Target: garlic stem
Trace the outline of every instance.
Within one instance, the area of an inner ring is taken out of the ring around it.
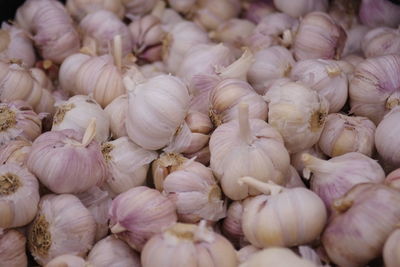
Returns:
[[[89,123],[88,127],[87,127],[82,140],[82,146],[85,147],[91,143],[94,138],[96,134],[96,119],[94,118],[92,118]]]
[[[288,47],[292,45],[293,41],[293,35],[291,31],[292,30],[287,29],[285,30],[284,31],[282,35],[282,40],[281,42],[284,47]]]
[[[254,58],[252,53],[249,48],[245,48],[243,53],[242,56],[230,65],[225,68],[223,68],[220,72],[219,76],[223,79],[233,78],[240,79],[246,81],[247,73],[254,61]]]
[[[205,241],[211,243],[214,239],[212,232],[207,229],[206,224],[207,226],[207,221],[205,220],[201,220],[194,234],[194,241]]]
[[[327,73],[330,78],[333,78],[341,74],[341,69],[339,67],[335,66],[326,66],[326,68],[325,68]]]
[[[400,92],[398,91],[396,91],[388,97],[385,107],[390,110],[394,108],[395,107],[400,105]]]
[[[120,35],[116,35],[113,39],[113,54],[114,62],[118,69],[119,70],[121,71],[122,67],[122,40]]]
[[[111,227],[111,231],[113,234],[117,234],[125,231],[128,230],[124,227],[118,222],[119,223],[117,223],[113,226]]]
[[[249,114],[249,109],[248,104],[244,103],[240,103],[239,106],[239,132],[241,140],[245,142],[250,145],[252,142],[253,137],[252,136],[250,127]]]
[[[328,173],[332,171],[332,167],[333,163],[330,162],[322,159],[320,159],[308,153],[303,153],[301,159],[302,161],[305,166],[305,169],[308,169],[303,173],[307,176],[310,176],[309,171],[314,172],[324,173]],[[306,177],[304,178],[308,178],[310,177]]]
[[[152,15],[160,19],[161,19],[166,7],[166,6],[165,2],[160,0],[161,1],[158,1],[156,5],[154,7],[151,13],[151,15]]]
[[[343,213],[347,211],[353,204],[353,200],[345,199],[347,198],[343,197],[335,200],[332,205],[335,210],[340,213]]]
[[[273,183],[269,181],[268,183],[263,182],[256,179],[252,177],[247,176],[240,178],[238,181],[239,185],[244,183],[265,194],[270,195],[275,195],[280,193],[283,189],[283,187]]]

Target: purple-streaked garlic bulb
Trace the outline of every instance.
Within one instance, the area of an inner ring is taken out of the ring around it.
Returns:
[[[386,267],[395,267],[400,265],[400,235],[400,230],[398,229],[394,231],[390,234],[390,235],[385,242],[383,249],[383,256],[384,262]]]
[[[66,267],[83,267],[87,266],[86,262],[82,257],[73,255],[65,254],[63,255],[61,255],[54,258],[45,265],[45,267],[57,267],[61,266]]]
[[[358,152],[371,157],[375,148],[374,143],[374,139],[376,127],[372,121],[364,117],[349,116],[338,113],[328,114],[326,119],[326,123],[322,132],[318,145],[323,152],[330,157],[335,157],[351,152]]]
[[[303,169],[305,168],[302,158],[303,153],[307,153],[310,154],[315,157],[322,159],[327,159],[327,156],[322,152],[318,146],[319,145],[315,145],[311,147],[300,151],[295,153],[290,154],[291,160],[291,164],[303,178]]]
[[[286,0],[273,0],[274,4],[277,9],[293,17],[301,17],[313,11],[326,11],[328,8],[328,1],[326,0],[301,0],[293,2],[294,1]]]
[[[157,5],[158,1],[156,0],[121,0],[123,5],[125,6],[126,12],[127,15],[132,16],[143,15],[149,12]]]
[[[106,178],[107,172],[107,166],[102,155],[100,145],[96,140],[93,140],[95,133],[95,123],[93,122],[88,127],[84,135],[74,130],[68,129],[60,131],[52,131],[44,133],[35,140],[32,145],[32,150],[28,158],[27,166],[31,172],[35,174],[44,185],[53,192],[58,193],[78,193],[83,192],[96,185],[101,185]]]
[[[166,177],[163,183],[163,193],[175,204],[179,221],[187,223],[197,223],[202,219],[215,222],[226,216],[226,209],[220,187],[214,177],[211,169],[195,161],[187,161],[181,168],[173,172]]]
[[[156,190],[143,186],[138,186],[118,195],[113,201],[109,212],[110,218],[110,228],[112,233],[117,235],[118,238],[125,241],[129,246],[138,251],[142,251],[143,247],[152,236],[161,232],[165,229],[176,223],[177,219],[176,208],[173,202]]]
[[[125,94],[115,98],[112,102],[107,105],[104,110],[108,115],[110,119],[110,131],[113,138],[119,138],[125,136],[127,136],[127,134],[125,126],[125,122],[128,110],[128,96],[129,95]]]
[[[370,29],[366,26],[361,24],[356,24],[358,25],[355,25],[351,28],[346,30],[347,36],[346,42],[343,51],[343,55],[346,56],[355,53],[359,53],[361,54],[362,45],[364,36],[366,35],[369,30]],[[342,60],[344,60],[343,57]]]
[[[18,139],[20,140],[16,140],[10,141],[6,144],[0,147],[0,164],[10,163],[14,163],[18,164],[22,166],[26,166],[27,160],[33,143],[24,139]]]
[[[384,182],[387,185],[394,188],[400,189],[400,169],[396,169],[388,174]]]
[[[245,202],[249,201],[250,198],[248,198],[243,201],[235,201],[230,204],[227,210],[226,215],[221,225],[221,232],[227,239],[231,241],[236,248],[240,248],[249,243],[244,236],[242,225],[243,207]]]
[[[395,27],[399,25],[400,21],[400,15],[399,17],[400,7],[394,3],[388,0],[362,0],[361,5],[359,9],[359,16],[362,23],[370,27],[385,26],[391,27]]]
[[[39,184],[35,176],[26,168],[12,163],[8,163],[0,166],[0,229],[14,228],[26,225],[31,222],[34,218],[38,208],[39,198]]]
[[[146,244],[142,252],[141,261],[143,267],[154,267],[163,266],[167,267],[200,266],[216,266],[233,267],[237,266],[236,252],[231,243],[225,238],[219,234],[214,232],[206,227],[204,220],[199,225],[178,223],[158,234],[153,236]]]
[[[102,144],[102,153],[107,164],[109,173],[106,182],[106,187],[110,189],[112,195],[117,195],[130,189],[137,186],[144,185],[149,167],[150,163],[159,155],[153,151],[149,151],[142,148],[131,141],[126,137],[122,137],[115,140],[106,142]]]
[[[366,58],[395,54],[400,55],[400,28],[396,29],[385,27],[379,27],[381,28],[376,28],[369,31],[364,37],[362,45],[362,49]]]
[[[111,0],[113,1],[107,0],[66,0],[66,7],[70,14],[74,18],[78,21],[80,21],[89,13],[104,9],[111,12],[115,14],[120,18],[124,17],[125,9],[121,0]]]
[[[33,40],[35,44],[39,49],[40,53],[43,58],[51,60],[56,63],[60,63],[68,56],[78,51],[80,44],[79,35],[75,27],[71,18],[63,4],[58,1],[52,0],[27,0],[23,5],[18,8],[15,16],[17,25],[29,31],[33,34]]]
[[[42,197],[39,204],[39,210],[34,221],[29,225],[28,240],[28,248],[37,263],[44,265],[56,257],[61,255],[68,254],[79,256],[84,256],[90,249],[94,242],[96,227],[95,221],[89,210],[85,207],[77,197],[69,194],[64,194],[58,195],[50,194]]]
[[[340,266],[350,266],[348,267],[364,266],[373,259],[381,255],[385,240],[389,237],[390,233],[398,227],[398,223],[400,219],[400,196],[399,191],[384,185],[371,183],[365,183],[354,186],[344,197],[335,200],[333,207],[336,211],[327,226],[322,236],[322,243],[330,259],[336,264]]]
[[[221,125],[212,133],[209,145],[211,154],[211,158],[210,165],[215,175],[220,182],[224,194],[233,200],[241,200],[251,195],[259,195],[259,191],[239,182],[240,178],[244,176],[251,176],[262,181],[272,181],[279,184],[285,184],[289,165],[289,155],[284,146],[282,137],[275,129],[262,120],[256,119],[249,119],[249,113],[247,104],[239,104],[238,119]]]
[[[363,61],[356,66],[354,72],[353,77],[350,81],[349,89],[349,93],[351,112],[358,116],[362,116],[367,117],[377,125],[388,111],[400,103],[400,75],[397,74],[400,72],[400,55],[388,55],[379,57],[369,58]]]
[[[28,261],[26,253],[26,238],[23,234],[16,230],[10,230],[0,233],[0,261],[2,265],[10,267],[28,267]]]
[[[354,186],[361,183],[380,183],[384,181],[385,177],[385,173],[380,165],[374,160],[360,153],[354,152],[349,153],[326,160],[319,159],[309,154],[305,153],[302,158],[305,166],[303,173],[306,178],[311,178],[311,189],[323,200],[328,211],[331,211],[335,200],[342,197]]]
[[[244,46],[246,42],[248,37],[250,37],[256,25],[245,19],[233,18],[226,21],[218,26],[216,30],[210,33],[210,37],[216,41],[221,42],[228,43],[236,47],[240,48]]]

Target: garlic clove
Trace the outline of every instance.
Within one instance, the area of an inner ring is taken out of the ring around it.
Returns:
[[[18,231],[14,230],[9,230],[0,234],[0,261],[2,265],[12,267],[24,267],[28,266],[28,262],[27,257],[25,250],[26,243],[26,239],[24,235]]]
[[[209,146],[207,145],[200,150],[194,153],[188,154],[186,153],[182,155],[188,158],[194,158],[196,161],[208,166],[210,162],[210,157],[211,157],[210,153]]]
[[[386,27],[382,27],[380,28],[376,28],[369,31],[364,37],[362,47],[364,54],[367,58],[380,56],[394,54],[400,54],[400,29],[394,29]]]
[[[66,0],[66,7],[70,14],[74,18],[78,21],[82,20],[88,13],[102,9],[110,11],[116,15],[121,18],[124,16],[125,10],[121,0],[115,0],[111,1],[107,0]]]
[[[45,267],[58,267],[62,266],[69,267],[83,267],[87,266],[85,260],[82,258],[78,256],[70,255],[61,255],[56,257],[46,264]]]
[[[157,5],[158,1],[156,0],[121,0],[126,10],[126,17],[138,15],[143,15],[149,12],[150,11]]]
[[[119,138],[125,136],[127,136],[125,125],[126,116],[128,108],[128,96],[125,94],[115,98],[110,104],[108,104],[104,110],[108,115],[110,119],[110,130],[113,138]]]
[[[399,181],[400,175],[400,169],[396,169],[388,174],[384,182],[387,185],[393,188],[395,188],[400,189],[400,179]]]
[[[29,154],[31,150],[32,143],[31,142],[24,139],[19,139],[21,140],[16,140],[8,142],[9,143],[0,147],[0,164],[13,163],[14,163],[18,164],[22,166],[26,166],[27,159]]]
[[[293,17],[301,17],[313,11],[326,11],[328,7],[328,1],[324,0],[305,0],[297,1],[294,3],[290,2],[292,1],[284,0],[273,0],[274,4],[277,9]]]

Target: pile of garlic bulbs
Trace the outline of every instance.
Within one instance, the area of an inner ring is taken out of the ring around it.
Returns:
[[[14,19],[0,26],[0,266],[15,267],[39,266],[50,267],[188,267],[259,267],[268,266],[305,267],[400,266],[400,28],[400,2],[387,0],[113,0],[26,0],[16,11]]]

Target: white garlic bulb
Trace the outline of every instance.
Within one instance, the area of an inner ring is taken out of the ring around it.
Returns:
[[[141,267],[140,258],[137,252],[131,249],[126,243],[112,235],[110,235],[96,243],[91,250],[87,258],[88,264],[98,267],[120,266]]]
[[[364,54],[367,58],[386,55],[393,54],[400,54],[400,29],[396,29],[385,27],[376,28],[369,31],[364,37],[362,47]]]
[[[325,124],[325,118],[328,113],[329,105],[325,98],[309,88],[298,83],[289,82],[284,84],[280,87],[273,87],[267,92],[264,98],[268,103],[269,112],[268,113],[268,123],[273,127],[279,131],[285,141],[285,145],[289,152],[294,153],[309,148],[318,142],[323,128]]]
[[[244,46],[248,37],[250,37],[255,27],[255,24],[245,19],[233,18],[226,21],[217,27],[216,30],[210,33],[211,38],[219,42],[229,43],[239,48]]]
[[[272,127],[264,121],[257,119],[249,119],[248,105],[244,104],[239,106],[239,118],[219,126],[212,134],[209,145],[211,154],[211,158],[210,165],[215,175],[220,182],[225,195],[234,200],[240,200],[252,195],[258,195],[260,192],[245,185],[239,184],[239,179],[244,176],[251,176],[263,181],[272,181],[281,184],[286,184],[286,173],[289,166],[289,155],[284,146],[281,135]]]
[[[400,262],[400,255],[399,251],[400,247],[400,230],[398,229],[394,231],[393,231],[387,239],[383,248],[383,256],[384,262],[386,267],[394,267],[399,266]]]
[[[369,30],[370,29],[366,26],[361,24],[357,24],[352,27],[351,28],[346,30],[347,36],[346,42],[343,51],[343,55],[346,56],[355,53],[360,53],[362,48],[363,39]]]
[[[102,152],[108,167],[109,174],[106,184],[115,195],[119,194],[137,186],[144,185],[149,167],[149,165],[153,160],[157,158],[158,154],[153,151],[149,151],[142,148],[129,140],[128,137],[122,137],[115,140],[106,142],[102,144]]]
[[[26,252],[25,253],[26,240],[25,236],[21,233],[15,230],[9,230],[0,234],[0,261],[3,266],[14,267],[28,267],[28,262]]]
[[[290,78],[294,81],[298,81],[316,91],[321,95],[325,97],[329,104],[329,113],[332,113],[340,111],[346,103],[348,96],[348,81],[346,73],[343,70],[338,62],[333,60],[313,59],[303,60],[297,62],[293,67],[290,74]]]
[[[124,16],[125,10],[124,6],[122,4],[121,0],[111,0],[113,1],[107,0],[66,0],[66,7],[72,17],[79,21],[83,19],[87,14],[95,11],[103,9],[112,12],[121,18]]]
[[[110,120],[109,116],[92,97],[84,95],[77,95],[70,98],[65,102],[58,105],[56,113],[54,116],[53,122],[52,131],[58,131],[66,129],[72,129],[78,131],[76,132],[84,133],[93,118],[96,118],[96,131],[95,140],[102,142],[107,140],[109,136]]]
[[[388,0],[362,0],[359,10],[359,17],[361,22],[366,25],[370,27],[385,26],[391,27],[395,27],[399,25],[400,21],[400,17],[398,15],[400,11],[400,7],[394,3]]]
[[[85,260],[81,257],[72,255],[64,254],[66,255],[61,255],[54,258],[45,265],[44,267],[61,267],[59,266],[68,267],[83,267],[87,266]]]
[[[328,8],[328,1],[326,0],[303,0],[292,2],[294,1],[286,0],[273,0],[274,4],[277,9],[293,17],[301,17],[313,11],[326,11]]]
[[[338,113],[329,114],[326,119],[326,123],[322,132],[318,145],[325,154],[331,157],[339,156],[349,152],[359,152],[368,156],[371,156],[374,151],[374,139],[376,127],[372,121],[364,117],[349,116]]]
[[[126,10],[127,16],[136,15],[142,15],[147,13],[150,11],[157,5],[158,1],[156,0],[121,0]]]
[[[0,164],[13,163],[14,163],[18,164],[22,166],[26,166],[27,159],[29,154],[31,150],[32,143],[31,142],[24,139],[18,139],[20,140],[15,140],[11,141],[4,145],[0,147]]]
[[[243,210],[244,202],[248,201],[251,198],[248,198],[243,201],[235,201],[230,204],[228,210],[227,208],[226,216],[223,221],[221,225],[221,231],[224,236],[229,239],[234,246],[238,248],[242,247],[249,242],[245,239],[242,227],[242,222]]]
[[[309,243],[318,238],[324,228],[327,218],[327,213],[323,202],[318,195],[307,189],[302,187],[292,188],[286,188],[273,184],[268,184],[257,180],[251,177],[243,177],[240,181],[256,188],[264,193],[269,195],[260,195],[253,198],[244,204],[244,209],[242,219],[242,227],[245,237],[252,245],[263,248],[273,246],[279,246],[288,247],[305,244]],[[286,218],[282,221],[280,218]]]
[[[303,169],[305,168],[304,164],[302,160],[302,155],[305,153],[311,154],[311,155],[320,159],[327,159],[327,157],[320,149],[318,145],[315,145],[311,147],[300,151],[295,153],[290,154],[291,160],[291,164],[297,171],[300,175],[303,175]]]
[[[146,244],[142,252],[141,261],[143,267],[156,267],[160,266],[171,267],[198,266],[216,266],[233,267],[237,266],[236,252],[230,242],[220,235],[206,228],[205,221],[202,221],[199,226],[192,224],[188,224],[178,223],[170,227],[161,233],[153,236]],[[176,255],[173,257],[170,255]]]
[[[0,229],[18,227],[26,225],[32,221],[37,211],[40,196],[39,195],[39,184],[35,176],[25,167],[10,163],[0,166]]]
[[[115,98],[111,103],[106,106],[104,110],[108,115],[110,119],[110,131],[113,138],[119,138],[125,136],[127,136],[127,134],[125,126],[125,122],[128,111],[128,96],[129,95],[125,94]]]
[[[96,228],[96,224],[94,219],[90,213],[83,205],[77,197],[67,194],[59,195],[47,195],[42,197],[39,204],[39,210],[34,221],[30,224],[28,236],[28,247],[32,255],[39,264],[44,265],[54,258],[61,255],[68,254],[79,256],[84,256],[90,249],[94,242]]]

